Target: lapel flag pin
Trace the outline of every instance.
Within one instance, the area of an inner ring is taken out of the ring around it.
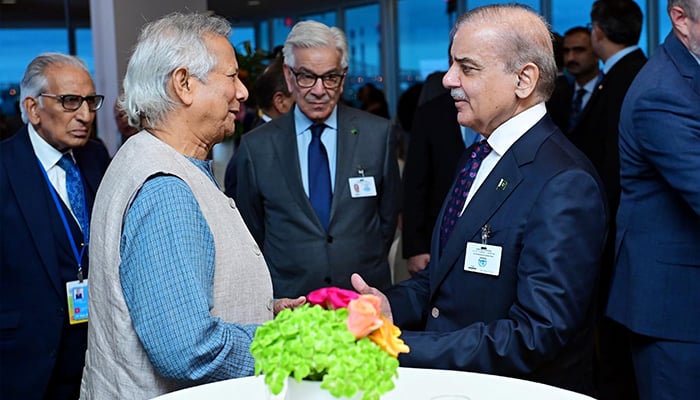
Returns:
[[[357,135],[358,134],[358,130],[353,128],[352,130],[351,128],[351,132],[353,135]]]
[[[505,190],[505,189],[508,184],[508,182],[503,178],[501,178],[497,186],[497,189],[500,190]]]

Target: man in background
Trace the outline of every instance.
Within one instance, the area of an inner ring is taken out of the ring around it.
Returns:
[[[342,31],[314,21],[301,21],[293,27],[284,45],[284,71],[287,83],[296,103],[294,110],[243,136],[237,159],[238,183],[236,200],[245,221],[262,250],[271,272],[275,297],[296,297],[322,287],[334,286],[350,289],[350,274],[360,270],[374,286],[385,288],[392,284],[388,261],[388,251],[395,234],[399,204],[400,181],[396,153],[396,139],[390,120],[339,104],[348,65],[347,41]],[[355,192],[355,183],[361,190]]]
[[[641,33],[643,18],[641,8],[632,0],[598,0],[593,3],[591,11],[591,44],[593,51],[603,62],[603,78],[597,85],[576,123],[568,133],[569,138],[593,163],[604,184],[611,216],[606,246],[602,261],[598,290],[598,339],[596,368],[599,390],[597,396],[603,400],[635,399],[636,395],[629,345],[621,326],[603,316],[608,294],[614,261],[615,219],[620,196],[618,125],[623,99],[633,80],[646,61],[645,55],[637,45]]]
[[[566,132],[575,126],[582,111],[586,106],[600,78],[599,63],[599,59],[593,51],[591,44],[591,34],[587,27],[574,27],[565,32],[562,46],[565,68],[574,79],[574,86],[571,92],[571,96],[568,100],[568,115]]]
[[[639,73],[629,90],[623,104],[620,119],[620,159],[622,192],[617,220],[616,262],[606,314],[630,330],[632,353],[640,400],[660,399],[687,400],[700,398],[700,188],[699,180],[700,162],[700,2],[696,0],[668,0],[668,10],[673,30]]]
[[[44,53],[33,59],[27,67],[20,84],[21,114],[25,125],[11,138],[0,143],[0,306],[2,310],[2,345],[0,349],[0,392],[5,399],[74,399],[78,397],[87,340],[87,315],[69,306],[67,298],[86,286],[89,269],[88,251],[90,223],[89,219],[96,191],[109,162],[107,150],[99,141],[89,140],[96,112],[103,103],[103,96],[97,94],[93,81],[84,63],[76,57],[57,53]]]

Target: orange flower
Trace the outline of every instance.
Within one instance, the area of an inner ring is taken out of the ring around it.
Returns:
[[[350,301],[347,307],[349,314],[348,318],[346,322],[349,331],[358,339],[363,338],[380,327],[383,323],[380,318],[381,302],[377,296],[371,295],[360,295],[357,299]]]
[[[399,337],[401,334],[401,330],[383,316],[379,316],[383,322],[380,327],[368,336],[371,340],[386,352],[393,357],[398,357],[398,353],[409,353],[409,348]]]

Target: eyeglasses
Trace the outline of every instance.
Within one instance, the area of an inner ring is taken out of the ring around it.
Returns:
[[[50,94],[46,93],[42,93],[38,96],[51,97],[60,100],[62,107],[68,111],[77,111],[82,105],[83,101],[86,102],[90,111],[95,111],[101,108],[104,99],[104,95],[91,95],[83,97],[84,96],[70,94],[62,95]]]
[[[301,71],[299,72],[290,67],[291,72],[293,73],[296,79],[298,86],[302,88],[310,88],[314,86],[319,78],[322,80],[323,86],[327,89],[335,89],[339,87],[343,80],[346,74],[330,73],[323,75],[317,75],[313,73]]]

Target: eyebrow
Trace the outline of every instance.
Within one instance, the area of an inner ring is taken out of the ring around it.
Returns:
[[[454,58],[454,62],[456,62],[460,64],[470,64],[476,67],[481,67],[481,64],[472,58],[468,57],[469,56],[465,56],[463,57],[456,57]]]

